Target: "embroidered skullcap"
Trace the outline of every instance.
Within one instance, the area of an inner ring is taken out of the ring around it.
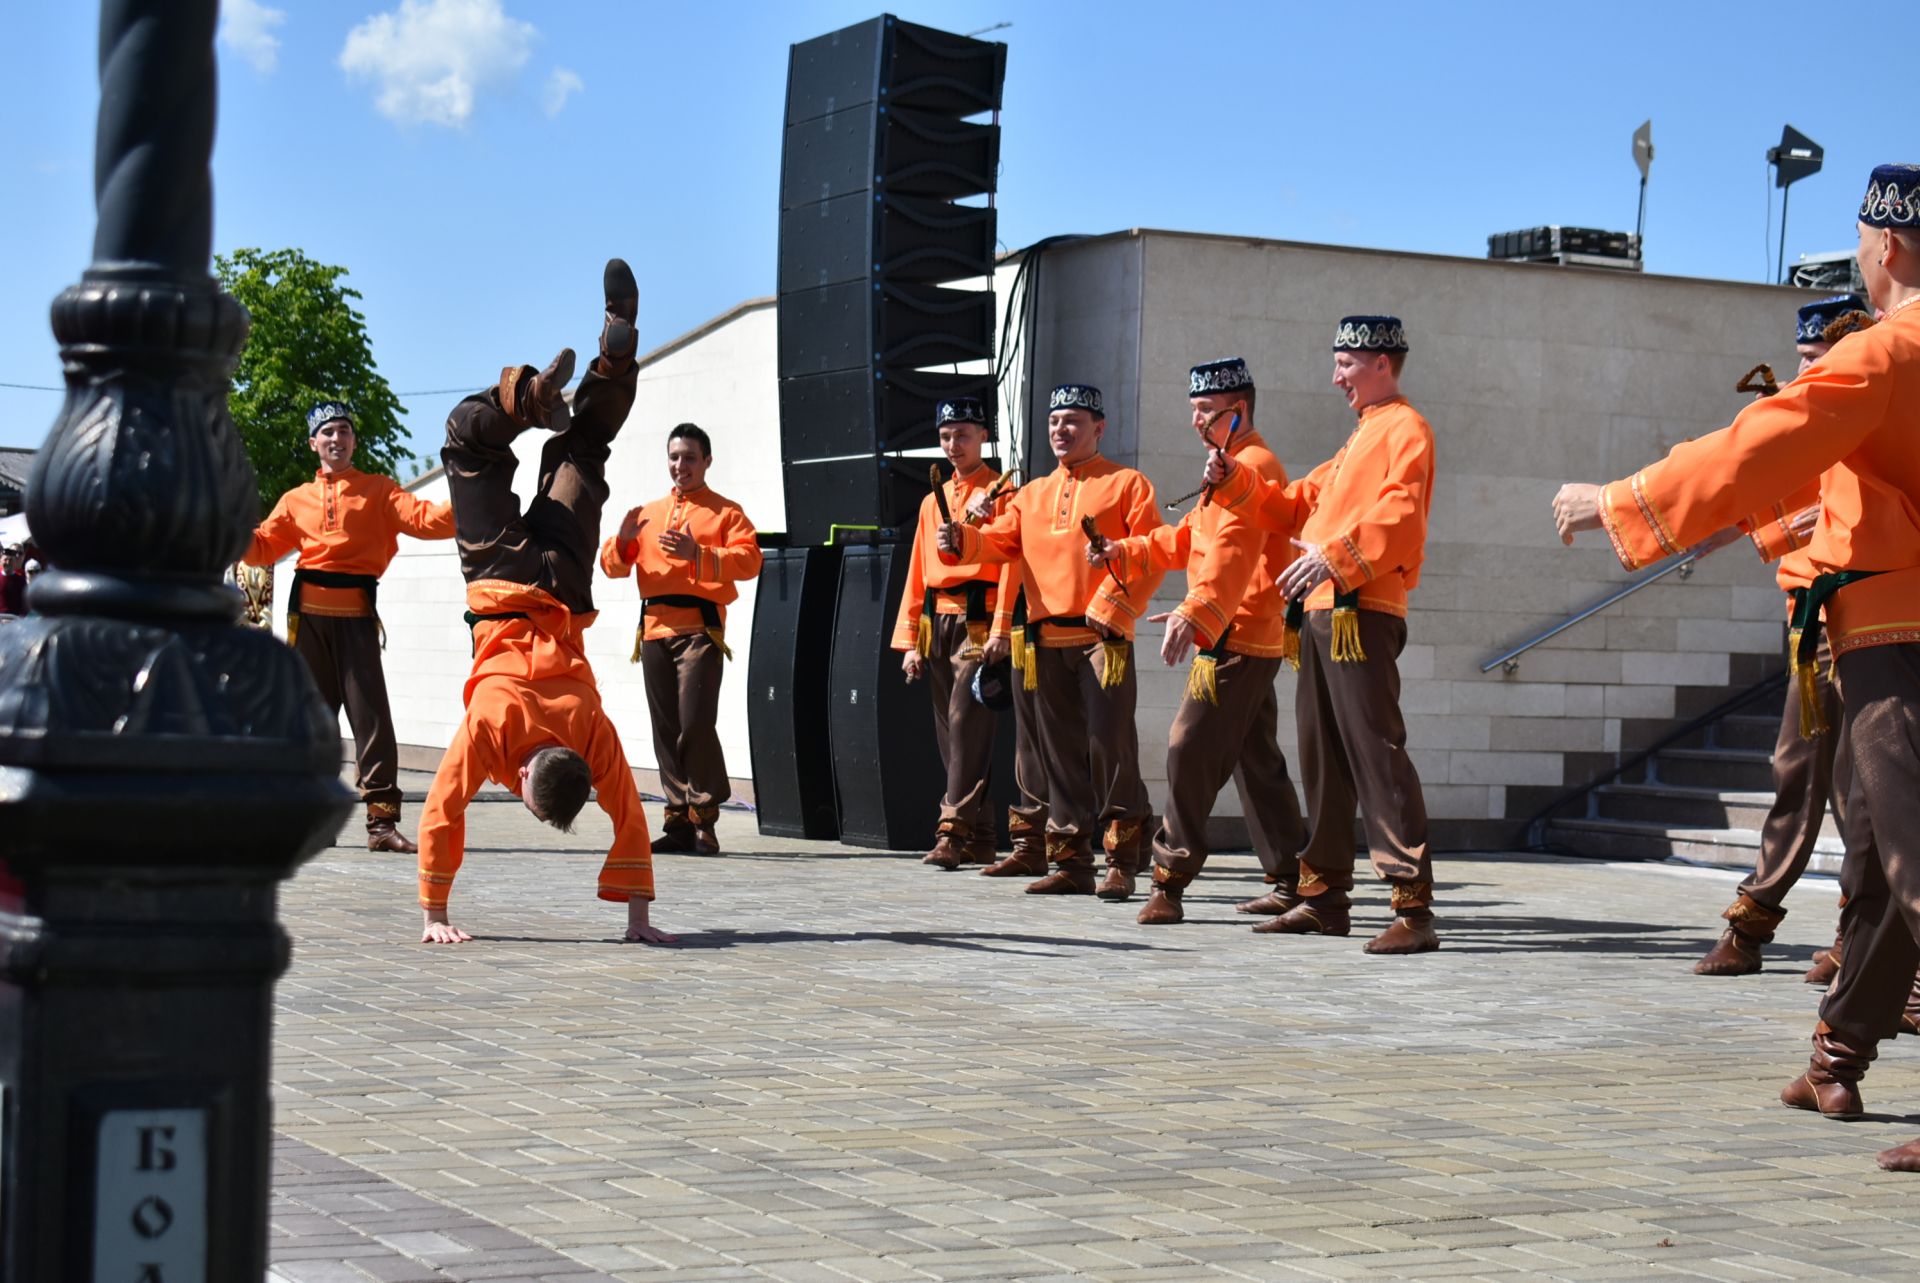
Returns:
[[[1857,311],[1872,315],[1872,309],[1858,295],[1846,294],[1825,299],[1805,305],[1798,309],[1795,339],[1797,344],[1824,342],[1824,333],[1828,326],[1845,314]]]
[[[326,401],[315,405],[307,414],[306,421],[310,438],[325,424],[336,419],[344,419],[352,424],[352,413],[345,404],[337,401]]]
[[[981,401],[974,397],[957,397],[939,402],[936,412],[936,428],[953,423],[970,423],[984,426],[987,422],[985,408]]]
[[[1888,164],[1875,167],[1858,215],[1858,221],[1871,227],[1901,229],[1920,229],[1920,164]]]
[[[1096,418],[1104,418],[1103,400],[1101,392],[1097,387],[1086,385],[1065,384],[1055,388],[1050,396],[1049,410],[1076,409],[1086,410]]]
[[[1190,371],[1190,398],[1254,388],[1254,381],[1244,359],[1240,357],[1230,357],[1194,365]]]
[[[1406,353],[1408,349],[1406,331],[1400,318],[1386,315],[1357,315],[1343,318],[1337,331],[1333,350],[1373,353]]]
[[[1004,711],[1012,706],[1013,680],[1010,661],[1004,659],[990,663],[981,663],[976,667],[971,684],[971,693],[976,702],[991,710]]]

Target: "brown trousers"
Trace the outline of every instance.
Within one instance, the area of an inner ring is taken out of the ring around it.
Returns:
[[[1913,988],[1920,961],[1920,642],[1859,648],[1836,661],[1844,702],[1843,734],[1853,761],[1846,827],[1848,854],[1842,882],[1847,899],[1841,967],[1822,1005],[1821,1018],[1831,1029],[1868,1044],[1894,1034]]]
[[[964,825],[969,835],[991,837],[994,829],[990,805],[990,775],[997,715],[972,697],[972,682],[981,662],[981,652],[969,644],[966,620],[962,615],[942,614],[934,616],[932,654],[926,658],[926,677],[932,704],[936,739],[947,781],[939,810],[942,832],[955,822]]]
[[[1013,837],[1044,831],[1048,818],[1046,765],[1039,738],[1039,712],[1038,690],[1027,691],[1020,669],[1012,672],[1013,710],[1015,721],[1015,782],[1019,798],[1009,809],[1009,830]]]
[[[365,803],[399,806],[403,795],[397,781],[397,739],[384,676],[377,620],[372,616],[340,617],[302,614],[294,648],[305,660],[331,717],[335,722],[344,704],[356,745],[357,785]]]
[[[1170,730],[1167,762],[1168,796],[1165,813],[1153,841],[1156,881],[1177,889],[1189,885],[1202,869],[1209,854],[1205,829],[1217,797],[1230,778],[1236,782],[1261,866],[1288,890],[1298,881],[1298,854],[1305,840],[1305,826],[1285,758],[1277,743],[1277,700],[1274,683],[1283,660],[1226,653],[1216,664],[1217,703],[1186,696]]]
[[[1775,799],[1764,823],[1760,851],[1753,874],[1739,886],[1740,893],[1768,908],[1784,912],[1783,900],[1806,869],[1822,827],[1830,800],[1842,834],[1846,832],[1846,801],[1851,777],[1850,756],[1844,749],[1845,737],[1838,732],[1844,716],[1840,692],[1828,678],[1829,653],[1823,637],[1819,652],[1818,689],[1828,724],[1834,731],[1807,741],[1799,735],[1800,697],[1797,683],[1791,680],[1772,765]]]
[[[1037,698],[1040,747],[1047,787],[1049,847],[1075,855],[1088,854],[1107,826],[1117,821],[1143,822],[1151,815],[1151,801],[1140,772],[1136,721],[1137,685],[1135,656],[1130,653],[1124,678],[1112,689],[1101,689],[1102,646],[1097,643],[1087,647],[1041,647],[1037,649]]]
[[[441,456],[448,479],[464,580],[498,579],[545,589],[575,614],[593,611],[591,586],[598,555],[601,517],[609,493],[604,470],[613,440],[629,413],[636,393],[637,367],[630,363],[623,375],[610,378],[599,373],[597,359],[588,369],[574,395],[570,419],[560,419],[543,447],[536,493],[523,513],[512,483],[518,462],[510,446],[523,430],[500,407],[497,387],[464,399],[452,411]]]
[[[1352,888],[1356,856],[1352,822],[1357,802],[1375,875],[1392,884],[1395,910],[1426,907],[1432,896],[1427,816],[1420,780],[1406,751],[1397,660],[1406,642],[1406,621],[1386,613],[1362,610],[1357,613],[1365,661],[1336,663],[1331,660],[1332,611],[1318,610],[1307,613],[1302,634],[1296,705],[1303,777],[1312,828],[1301,857],[1300,892],[1309,895]]]
[[[666,803],[668,827],[691,827],[695,818],[711,821],[731,795],[730,782],[717,730],[718,703],[725,661],[719,646],[704,632],[642,642],[641,663],[652,725],[656,757]]]

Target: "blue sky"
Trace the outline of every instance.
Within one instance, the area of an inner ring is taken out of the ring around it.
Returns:
[[[1802,2],[1623,3],[1579,10],[1583,36],[1554,31],[1553,10],[1502,3],[1138,3],[1133,0],[902,0],[893,13],[961,33],[1011,21],[1003,124],[1000,239],[1013,248],[1052,234],[1146,226],[1480,256],[1488,233],[1548,222],[1631,230],[1638,188],[1629,135],[1650,116],[1656,145],[1645,251],[1650,271],[1749,280],[1770,276],[1765,152],[1789,122],[1826,146],[1826,170],[1794,187],[1786,255],[1852,248],[1852,217],[1872,164],[1920,159],[1910,97],[1873,86],[1874,50],[1920,44],[1920,4],[1876,10],[1871,48],[1846,49],[1857,18],[1825,22]],[[597,329],[599,264],[616,252],[631,260],[641,283],[643,346],[652,346],[773,287],[783,95],[788,45],[880,13],[874,3],[609,0],[230,0],[221,52],[221,118],[215,154],[216,248],[290,246],[351,271],[385,377],[402,393],[481,386],[504,364],[590,344]],[[0,298],[0,383],[59,383],[45,304],[87,265],[92,231],[91,154],[96,77],[93,5],[32,4],[10,28],[10,72],[0,83],[0,164],[10,179],[0,221],[9,274]],[[37,445],[58,408],[58,394],[0,387],[0,444]],[[407,397],[417,443],[429,450],[456,392]]]

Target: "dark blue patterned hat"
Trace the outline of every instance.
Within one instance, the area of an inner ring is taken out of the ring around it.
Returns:
[[[1409,351],[1405,328],[1400,318],[1386,315],[1357,315],[1343,318],[1338,328],[1333,348],[1334,352],[1347,351],[1393,354]]]
[[[1920,164],[1889,164],[1876,167],[1873,171],[1857,220],[1871,227],[1902,229],[1920,229]]]
[[[987,422],[984,404],[976,397],[956,397],[939,402],[936,412],[936,428],[953,423],[970,423],[984,426]]]
[[[337,419],[345,419],[352,425],[352,413],[344,403],[333,401],[324,401],[312,407],[306,417],[306,421],[310,438],[315,435],[324,424]]]
[[[1055,388],[1050,397],[1049,410],[1076,409],[1086,410],[1096,418],[1105,418],[1101,390],[1089,385],[1064,384]]]
[[[1254,388],[1254,381],[1243,357],[1230,357],[1194,365],[1190,371],[1190,398]]]
[[[1798,309],[1795,339],[1796,344],[1823,343],[1825,331],[1830,324],[1849,312],[1864,312],[1870,317],[1873,310],[1858,295],[1848,294],[1829,298],[1805,305]]]

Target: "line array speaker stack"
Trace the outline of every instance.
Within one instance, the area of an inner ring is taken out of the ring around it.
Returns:
[[[997,223],[991,203],[960,203],[993,194],[998,169],[999,125],[967,119],[1000,110],[1007,46],[944,33],[886,15],[791,47],[783,154],[778,272],[778,363],[783,471],[789,541],[795,544],[831,543],[835,526],[895,531],[910,526],[926,487],[924,461],[889,459],[894,452],[935,444],[934,406],[942,398],[972,394],[993,406],[992,375],[951,371],[956,364],[992,360],[994,345],[993,273]],[[956,288],[952,283],[981,279],[989,288]]]
[[[764,547],[753,618],[753,642],[747,664],[749,740],[759,831],[764,835],[829,840],[839,834],[828,727],[829,698],[825,681],[832,653],[841,553],[837,547]]]

